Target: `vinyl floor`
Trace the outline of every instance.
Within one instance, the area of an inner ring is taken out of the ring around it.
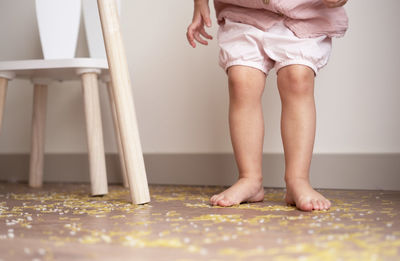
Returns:
[[[400,191],[318,190],[330,199],[333,204],[330,210],[326,211],[303,212],[283,202],[284,189],[265,188],[266,193],[264,201],[259,203],[243,204],[227,208],[213,207],[208,204],[209,197],[224,188],[208,186],[150,185],[151,203],[142,205],[134,205],[129,202],[129,191],[121,186],[115,185],[110,186],[108,195],[101,197],[91,197],[89,184],[46,184],[40,189],[33,189],[24,184],[2,182],[0,186],[0,261],[19,260],[201,260],[400,260]]]

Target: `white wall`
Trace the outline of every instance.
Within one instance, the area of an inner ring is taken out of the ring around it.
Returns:
[[[217,65],[218,48],[215,40],[207,47],[192,49],[186,42],[185,33],[192,16],[192,0],[146,1],[133,1],[123,0],[122,24],[132,80],[144,153],[208,153],[231,152],[227,118],[228,108],[228,93],[225,73]],[[386,0],[382,6],[371,0],[358,1],[350,0],[346,6],[350,19],[350,27],[344,39],[335,39],[330,63],[320,73],[316,81],[317,121],[317,134],[314,153],[400,153],[400,105],[398,101],[400,97],[400,56],[398,48],[400,42],[399,17],[400,4],[399,0]],[[81,153],[86,151],[82,96],[79,82],[53,84],[49,90],[48,117],[46,144],[46,153]],[[36,58],[42,58],[34,13],[34,1],[18,0],[1,0],[0,5],[0,31],[2,35],[0,45],[0,60]],[[0,137],[0,153],[28,153],[30,148],[30,124],[32,101],[32,87],[28,81],[15,80],[10,83],[2,131]],[[263,100],[266,125],[265,152],[282,152],[280,133],[280,103],[276,85],[275,71],[269,75]],[[106,152],[116,152],[111,119],[105,89],[101,90]],[[87,49],[81,29],[78,56],[87,56]],[[214,19],[211,34],[216,37],[217,26]]]

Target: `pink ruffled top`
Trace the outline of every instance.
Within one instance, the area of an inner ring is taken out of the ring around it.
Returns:
[[[322,0],[214,0],[214,4],[219,25],[223,23],[225,18],[227,18],[236,22],[240,22],[252,25],[262,30],[266,31],[277,22],[283,20],[284,24],[298,37],[302,38],[315,37],[323,35],[331,37],[342,37],[345,33],[348,27],[348,18],[344,7],[330,8],[326,7]]]

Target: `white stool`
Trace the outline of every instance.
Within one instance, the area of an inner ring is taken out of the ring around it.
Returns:
[[[3,114],[7,85],[9,80],[15,77],[30,79],[34,84],[34,102],[32,132],[32,145],[29,182],[31,186],[36,187],[42,184],[43,169],[45,116],[46,107],[47,87],[52,80],[72,80],[80,77],[82,82],[86,120],[92,195],[102,195],[107,193],[107,185],[104,150],[97,79],[98,75],[108,71],[108,67],[103,45],[96,49],[92,40],[102,34],[97,25],[97,32],[92,31],[101,19],[96,18],[97,10],[93,8],[96,0],[84,0],[84,15],[91,58],[74,58],[76,43],[80,20],[81,0],[36,0],[37,16],[44,59],[0,62],[0,129]],[[150,200],[139,135],[137,126],[126,58],[122,41],[116,4],[114,0],[98,0],[100,13],[110,68],[111,80],[108,85],[121,161],[121,168],[124,174],[124,185],[129,185],[132,201],[137,204],[149,202]]]

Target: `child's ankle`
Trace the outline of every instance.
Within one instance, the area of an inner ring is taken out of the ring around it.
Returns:
[[[262,184],[263,180],[263,176],[255,176],[243,175],[239,175],[239,179],[248,179]]]
[[[285,176],[284,180],[285,180],[286,185],[289,185],[295,183],[301,182],[305,182],[309,183],[309,179],[307,177],[303,177],[289,176]]]

